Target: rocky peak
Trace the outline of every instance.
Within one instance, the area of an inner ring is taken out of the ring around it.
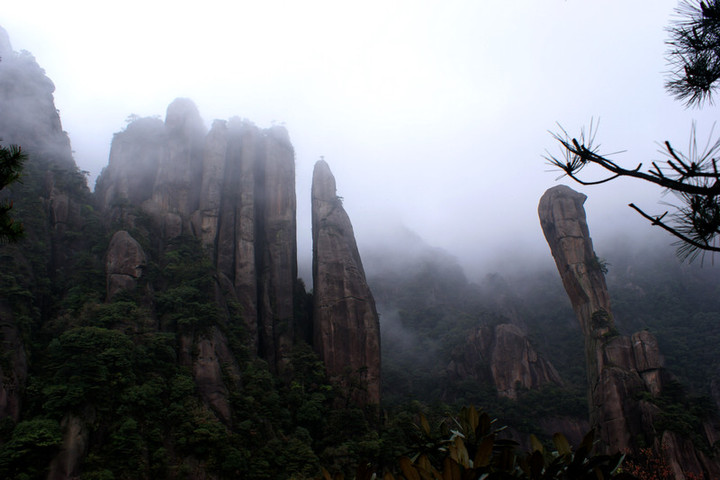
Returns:
[[[350,220],[336,191],[335,179],[326,161],[318,161],[313,173],[312,192],[313,272],[314,288],[313,311],[314,347],[324,362],[329,378],[343,388],[351,402],[359,405],[380,403],[380,348],[379,319],[372,294],[368,286]],[[359,382],[364,389],[352,390]]]
[[[114,135],[109,164],[98,180],[96,197],[109,218],[127,217],[117,211],[128,205],[148,213],[166,240],[185,233],[199,237],[216,265],[221,286],[242,309],[244,322],[253,350],[266,360],[274,370],[280,371],[288,358],[293,339],[294,289],[297,276],[295,172],[294,153],[286,128],[278,126],[263,130],[248,121],[237,118],[214,121],[210,131],[206,132],[196,106],[189,99],[177,99],[168,107],[165,122],[152,118],[135,119],[123,132]]]
[[[622,450],[631,447],[632,431],[630,413],[635,412],[633,396],[644,389],[644,384],[635,371],[631,372],[632,347],[617,335],[610,307],[610,300],[601,266],[594,252],[583,205],[587,197],[563,185],[548,189],[541,198],[538,208],[540,222],[565,288],[584,334],[586,363],[588,382],[591,425],[599,430],[601,439],[607,448]]]
[[[550,188],[540,200],[538,211],[542,228],[550,247],[565,288],[569,296],[579,322],[586,337],[598,337],[608,332],[613,326],[609,297],[602,268],[594,251],[587,224],[583,205],[587,197],[563,185]]]
[[[25,51],[18,53],[13,51],[6,32],[0,28],[0,113],[0,135],[3,145],[14,144],[22,146],[23,150],[37,161],[41,161],[48,165],[69,169],[76,169],[67,133],[63,131],[58,111],[55,107],[53,93],[56,88],[32,55]]]
[[[469,333],[464,347],[453,352],[451,361],[447,368],[448,373],[453,377],[460,379],[471,378],[481,382],[491,381],[495,386],[500,396],[516,399],[519,389],[537,389],[547,384],[562,385],[562,380],[552,364],[538,354],[520,328],[512,324],[500,324],[495,326],[483,326]]]
[[[187,137],[196,139],[204,136],[205,128],[198,109],[192,100],[185,98],[177,98],[167,107],[165,123],[167,131],[170,136]]]
[[[166,225],[176,225],[182,222],[183,227],[179,232],[176,226],[165,233],[170,237],[190,229],[187,221],[192,213],[198,209],[201,185],[202,165],[205,129],[196,106],[188,99],[181,99],[174,100],[168,107],[165,121],[166,139],[165,149],[159,160],[150,209],[162,214],[165,218]]]
[[[147,117],[137,119],[128,124],[125,130],[114,135],[112,140],[109,161],[96,183],[95,194],[99,207],[108,213],[116,206],[126,202],[132,205],[139,205],[151,198],[159,164],[165,150],[165,124],[158,118]]]
[[[646,394],[657,396],[662,392],[663,380],[667,375],[663,369],[663,359],[656,339],[650,332],[642,331],[627,337],[619,334],[615,328],[602,267],[594,253],[583,206],[586,197],[565,186],[557,186],[548,190],[540,200],[538,211],[542,228],[551,250],[564,285],[584,334],[589,389],[590,425],[598,431],[604,451],[633,451],[642,446],[638,439],[654,438],[660,413],[658,406],[641,398]],[[710,461],[688,441],[681,444],[670,441],[678,436],[666,430],[661,439],[655,437],[655,449],[672,464],[677,478],[685,478],[683,472],[710,471],[709,478],[715,478],[719,467],[715,461]],[[713,444],[716,435],[711,427],[704,432],[709,444]]]

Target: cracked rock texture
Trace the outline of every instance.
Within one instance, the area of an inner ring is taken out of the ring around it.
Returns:
[[[315,164],[312,185],[312,219],[314,300],[313,311],[314,347],[326,365],[327,372],[332,381],[340,385],[351,402],[359,405],[380,403],[380,346],[379,319],[372,294],[368,286],[350,220],[342,205],[341,199],[337,196],[335,180],[326,162],[321,160]]]
[[[657,396],[662,392],[664,381],[668,375],[663,368],[663,360],[656,338],[648,331],[637,332],[630,337],[621,335],[616,330],[602,266],[594,252],[583,205],[587,196],[561,185],[547,190],[540,200],[538,210],[541,225],[566,290],[584,335],[589,392],[590,424],[599,434],[600,449],[607,452],[620,451],[638,451],[644,440],[655,438],[655,448],[675,470],[675,478],[685,478],[684,472],[704,472],[711,478],[718,478],[718,465],[692,446],[690,442],[680,442],[674,433],[666,430],[661,439],[656,437],[656,425],[662,412],[650,401],[641,399],[646,395]],[[713,430],[712,435],[705,434],[712,445]]]
[[[249,121],[233,118],[228,121],[216,120],[207,134],[197,109],[191,100],[181,98],[174,101],[168,107],[165,121],[154,118],[137,118],[113,138],[109,163],[98,180],[96,188],[97,202],[107,218],[131,227],[137,227],[138,208],[161,227],[165,241],[183,234],[199,237],[217,267],[218,282],[231,301],[239,304],[252,351],[267,361],[273,371],[281,372],[287,363],[294,336],[294,290],[297,277],[296,210],[294,151],[285,128],[278,126],[262,130]],[[109,298],[118,290],[131,287],[133,276],[114,275],[108,285]]]
[[[500,396],[516,399],[520,390],[531,389],[538,389],[547,384],[562,385],[562,380],[551,363],[538,354],[519,327],[510,323],[493,326],[483,326],[469,333],[466,344],[452,353],[452,359],[446,370],[451,377],[459,379],[471,378],[481,382],[491,382],[495,385]]]
[[[620,450],[630,448],[633,435],[643,428],[635,420],[639,417],[638,402],[632,397],[645,390],[645,384],[635,368],[633,350],[628,338],[617,336],[610,306],[610,300],[603,271],[593,249],[583,206],[586,196],[562,185],[548,189],[540,200],[538,211],[542,228],[551,250],[563,283],[584,335],[587,366],[591,425],[599,431],[601,439],[605,446]]]

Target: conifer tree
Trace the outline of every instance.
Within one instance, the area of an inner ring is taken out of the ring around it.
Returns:
[[[21,175],[23,164],[27,157],[18,146],[11,145],[7,147],[0,146],[0,194],[4,194],[3,189],[14,182],[18,181]],[[4,198],[0,202],[0,243],[14,242],[21,238],[24,232],[22,224],[14,219],[10,213],[13,207],[12,199]]]
[[[691,134],[691,149],[685,153],[678,151],[668,141],[664,142],[665,162],[651,162],[649,167],[643,168],[642,162],[633,168],[624,167],[599,152],[595,139],[597,131],[592,122],[588,131],[583,130],[579,137],[572,137],[563,129],[553,135],[562,148],[559,156],[549,154],[544,158],[575,181],[583,185],[595,185],[605,183],[620,177],[629,177],[652,183],[675,194],[678,200],[674,211],[655,215],[648,214],[633,203],[628,205],[654,225],[659,226],[678,238],[678,256],[692,260],[702,251],[720,252],[720,170],[716,156],[720,150],[720,139],[708,143],[704,150],[697,148],[694,125]],[[720,79],[720,0],[682,0],[677,9],[678,17],[669,27],[668,52],[667,56],[671,71],[666,82],[667,92],[691,107],[701,107],[704,103],[713,104],[713,94],[718,87]],[[581,170],[589,165],[597,166],[606,176],[600,180],[588,181],[579,176]]]

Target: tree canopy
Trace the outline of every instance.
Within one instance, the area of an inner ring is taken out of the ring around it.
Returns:
[[[11,145],[7,147],[0,146],[0,191],[20,178],[22,169],[26,156],[18,146]],[[6,199],[0,200],[0,243],[16,241],[23,235],[23,228],[22,224],[14,219],[10,213],[13,207],[13,201]]]

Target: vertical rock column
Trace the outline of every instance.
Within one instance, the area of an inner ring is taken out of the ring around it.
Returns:
[[[602,267],[594,253],[586,222],[583,204],[587,197],[565,186],[550,188],[541,198],[538,209],[541,225],[584,335],[589,387],[590,423],[597,430],[602,443],[601,448],[607,452],[639,450],[645,441],[653,439],[656,453],[663,456],[671,467],[676,478],[685,478],[685,473],[704,474],[703,478],[719,478],[720,470],[717,460],[709,457],[691,441],[669,430],[664,431],[661,438],[657,437],[657,422],[661,413],[657,406],[641,398],[640,392],[656,396],[661,393],[665,376],[662,359],[656,338],[648,331],[637,332],[630,337],[619,335],[615,329]],[[701,433],[710,445],[714,444],[718,434],[707,420]]]
[[[262,137],[257,127],[234,117],[228,122],[216,121],[207,137],[203,162],[203,178],[200,199],[200,209],[196,214],[195,224],[205,246],[211,251],[222,283],[229,284],[242,308],[242,313],[250,343],[255,352],[258,346],[257,291],[255,229],[255,174],[258,146]]]
[[[336,192],[335,180],[326,162],[320,160],[314,167],[312,192],[313,279],[314,283],[313,312],[314,347],[324,362],[330,379],[344,388],[350,402],[359,405],[380,403],[380,346],[379,319],[372,294],[367,284],[351,223]]]
[[[595,254],[589,233],[583,206],[586,196],[562,185],[551,188],[545,192],[539,203],[538,212],[542,229],[550,247],[563,283],[584,335],[587,368],[591,425],[596,428],[605,447],[622,450],[631,446],[633,429],[629,422],[630,416],[640,414],[632,398],[635,393],[645,389],[642,380],[636,372],[631,372],[626,364],[634,361],[630,354],[626,359],[616,355],[617,362],[607,362],[606,346],[610,354],[617,345],[615,339],[625,339],[616,334],[610,306],[610,300],[602,267]]]
[[[258,239],[256,249],[258,269],[258,312],[260,351],[262,356],[281,373],[288,361],[294,335],[293,323],[294,311],[294,288],[297,275],[296,209],[294,152],[286,128],[277,126],[265,131],[263,159],[258,163],[256,174],[256,210]]]
[[[160,158],[152,196],[153,207],[163,215],[166,237],[171,238],[189,230],[187,222],[194,211],[198,209],[201,184],[203,165],[203,149],[205,141],[205,129],[196,106],[188,99],[178,98],[168,106],[165,123],[167,142],[163,157]]]

